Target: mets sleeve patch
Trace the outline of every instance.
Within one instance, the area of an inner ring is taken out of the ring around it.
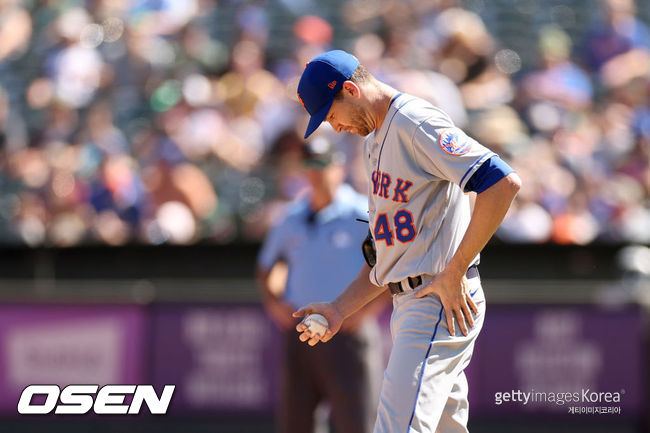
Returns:
[[[455,127],[447,128],[442,131],[439,136],[439,144],[441,148],[445,153],[456,156],[460,156],[466,154],[471,148],[471,140],[465,135],[463,131]]]

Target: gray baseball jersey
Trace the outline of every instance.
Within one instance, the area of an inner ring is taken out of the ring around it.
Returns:
[[[393,100],[381,128],[366,137],[367,170],[371,180],[369,187],[369,210],[370,224],[377,250],[377,262],[370,275],[371,282],[380,286],[421,275],[423,286],[429,284],[437,273],[443,270],[458,248],[471,218],[469,200],[462,190],[476,170],[495,154],[455,127],[446,113],[421,99],[403,93]],[[479,277],[468,279],[471,296],[478,308],[478,314],[472,313],[475,325],[465,337],[456,324],[455,336],[450,336],[439,297],[431,295],[416,299],[412,290],[394,296],[391,329],[393,348],[385,371],[374,433],[433,432],[467,433],[468,406],[467,387],[464,369],[470,361],[476,339],[482,327],[485,311],[485,300]]]
[[[380,129],[368,135],[365,140],[366,168],[371,180],[369,187],[369,220],[377,251],[377,263],[370,275],[371,282],[379,286],[424,274],[435,275],[443,270],[456,251],[464,235],[471,217],[469,199],[463,190],[472,175],[482,164],[495,154],[455,126],[447,114],[422,99],[401,93],[394,98]]]

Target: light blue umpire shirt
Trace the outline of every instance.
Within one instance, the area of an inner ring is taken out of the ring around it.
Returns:
[[[357,275],[364,262],[361,245],[368,232],[368,223],[356,221],[356,217],[367,220],[367,197],[358,193],[350,185],[342,184],[337,191],[334,201],[314,215],[308,197],[289,204],[284,215],[270,230],[258,256],[258,266],[268,272],[277,261],[286,261],[289,271],[284,300],[296,308],[312,302],[328,302],[338,296]]]

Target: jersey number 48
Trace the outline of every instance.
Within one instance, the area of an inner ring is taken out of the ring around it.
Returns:
[[[387,246],[393,246],[394,242],[393,239],[395,236],[400,243],[407,243],[413,240],[418,233],[413,224],[413,217],[411,213],[405,209],[401,209],[395,213],[393,220],[395,229],[395,234],[391,229],[388,217],[386,213],[379,214],[376,219],[374,231],[374,237],[376,242],[381,241],[385,241]]]

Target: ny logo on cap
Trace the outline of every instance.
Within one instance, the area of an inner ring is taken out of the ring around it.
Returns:
[[[333,81],[329,83],[328,82],[328,87],[333,90],[335,87],[337,83],[337,81]]]

